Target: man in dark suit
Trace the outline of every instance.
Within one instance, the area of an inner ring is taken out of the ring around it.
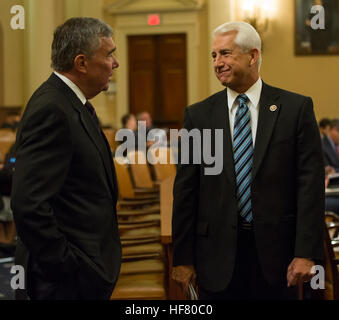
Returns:
[[[191,106],[185,110],[184,127],[189,130],[196,128],[203,135],[205,129],[223,129],[223,145],[216,145],[214,140],[207,142],[203,139],[201,145],[195,145],[193,139],[186,148],[191,152],[196,148],[202,147],[202,155],[205,150],[223,148],[223,171],[218,175],[205,175],[205,169],[212,166],[202,160],[200,164],[195,163],[179,164],[174,186],[173,218],[172,233],[174,250],[173,257],[173,278],[180,284],[187,296],[189,283],[197,280],[200,299],[296,299],[296,284],[303,281],[309,281],[312,276],[311,267],[323,257],[324,191],[324,172],[319,133],[313,111],[313,106],[311,98],[266,85],[259,77],[261,42],[259,36],[253,27],[243,22],[223,24],[215,30],[212,55],[216,76],[227,89]]]
[[[322,139],[322,146],[323,150],[324,162],[326,167],[329,166],[333,168],[336,172],[339,172],[339,158],[337,152],[337,147],[339,144],[339,119],[333,119],[330,124],[330,128],[327,135],[324,135]]]
[[[105,23],[97,19],[89,18],[71,18],[55,30],[52,48],[52,66],[55,71],[34,93],[27,105],[17,134],[16,149],[16,160],[12,191],[12,206],[19,239],[16,257],[16,264],[23,265],[26,271],[27,291],[29,299],[109,299],[118,277],[121,263],[121,248],[116,215],[117,185],[112,157],[109,146],[99,126],[95,111],[88,101],[102,91],[108,89],[108,83],[114,69],[119,66],[114,54],[116,47],[112,39],[112,29]],[[26,290],[17,290],[17,298],[26,298]]]
[[[321,138],[323,138],[324,135],[327,135],[330,129],[331,120],[327,118],[322,118],[319,122],[318,127],[319,125],[319,130]]]

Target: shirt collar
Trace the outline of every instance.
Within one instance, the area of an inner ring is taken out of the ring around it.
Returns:
[[[254,107],[257,108],[259,103],[262,87],[262,81],[260,77],[258,79],[244,94],[246,94],[248,98]],[[227,95],[228,107],[230,111],[235,105],[234,103],[239,93],[227,87]]]
[[[77,85],[68,78],[65,76],[55,71],[54,70],[54,74],[58,76],[76,95],[82,103],[83,105],[85,104],[87,100],[85,96]]]

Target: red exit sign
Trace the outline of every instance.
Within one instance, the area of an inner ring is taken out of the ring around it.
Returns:
[[[147,24],[151,26],[160,25],[160,18],[159,14],[149,14],[148,17]]]

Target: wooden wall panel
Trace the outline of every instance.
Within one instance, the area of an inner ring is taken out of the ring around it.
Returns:
[[[182,124],[184,109],[187,104],[187,86],[186,63],[186,34],[166,34],[167,35],[132,36],[128,37],[129,55],[129,81],[130,103],[129,108],[130,112],[136,114],[143,111],[147,111],[152,115],[154,126],[168,128],[180,128]]]

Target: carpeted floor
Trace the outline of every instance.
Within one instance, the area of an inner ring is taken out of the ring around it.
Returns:
[[[10,273],[11,268],[14,264],[14,259],[11,257],[7,258],[1,258],[0,261],[0,300],[14,300],[14,290],[11,288],[10,283],[11,279],[14,275]]]

